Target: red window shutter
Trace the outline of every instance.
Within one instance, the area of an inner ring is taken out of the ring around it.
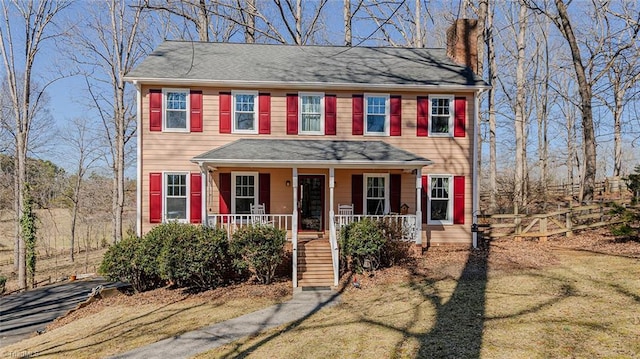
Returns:
[[[270,93],[259,93],[259,134],[270,134],[270,129],[271,125],[270,118],[271,113],[270,112],[271,103],[270,98]]]
[[[190,223],[202,223],[202,177],[200,173],[191,173],[190,178]]]
[[[219,133],[231,133],[231,93],[227,92],[220,92],[219,97]]]
[[[390,211],[396,213],[400,213],[401,201],[401,174],[390,174]]]
[[[192,90],[190,93],[190,132],[203,132],[203,114],[202,116],[203,98],[202,91],[198,91]]]
[[[363,95],[353,95],[352,100],[352,135],[363,135],[364,119],[364,99]]]
[[[219,181],[218,185],[219,193],[219,214],[227,214],[231,213],[230,209],[231,205],[231,173],[219,173]]]
[[[466,98],[464,97],[455,97],[454,124],[454,137],[465,137],[466,133]]]
[[[162,91],[157,89],[149,89],[149,103],[150,111],[149,115],[150,125],[150,131],[162,131]]]
[[[454,195],[453,206],[453,224],[465,224],[465,176],[454,176],[453,191]]]
[[[258,197],[259,204],[265,204],[265,212],[270,214],[270,173],[260,173],[259,176],[259,199]]]
[[[149,176],[149,223],[162,223],[162,173],[150,173]]]
[[[298,133],[298,94],[287,94],[287,134],[294,135]]]
[[[421,202],[422,212],[422,221],[423,223],[427,223],[428,219],[428,213],[427,202],[429,193],[428,184],[428,176],[422,176],[422,192],[421,196],[422,204]]]
[[[402,111],[401,102],[402,99],[401,96],[390,96],[390,136],[401,136],[402,121],[401,114]]]
[[[336,135],[336,124],[337,120],[336,113],[336,95],[325,95],[325,135]]]
[[[429,105],[429,101],[428,97],[417,97],[417,136],[428,136],[428,125]]]
[[[352,177],[352,202],[354,206],[354,214],[363,214],[363,175],[358,174],[354,174]]]

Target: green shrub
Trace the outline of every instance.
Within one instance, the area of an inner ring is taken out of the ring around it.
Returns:
[[[350,257],[353,268],[356,272],[360,272],[364,269],[376,270],[380,266],[384,246],[387,241],[382,223],[365,217],[362,221],[352,223],[342,228],[341,232],[340,241],[341,252],[345,257]]]
[[[403,238],[412,236],[414,233],[408,233],[407,228],[403,226],[402,222],[392,217],[384,217],[382,221],[378,224],[383,232],[385,238],[385,242],[381,254],[381,266],[385,267],[389,267],[405,261],[410,257],[411,246],[413,242],[403,240]]]
[[[110,281],[121,281],[131,284],[134,289],[139,292],[161,287],[165,283],[159,275],[157,268],[157,254],[161,248],[160,236],[147,236],[140,238],[133,234],[129,234],[129,236],[117,243],[109,247],[103,258],[98,272]]]
[[[232,261],[229,251],[229,242],[225,231],[221,229],[214,229],[201,226],[196,226],[184,224],[172,226],[172,232],[165,237],[164,245],[158,257],[158,264],[161,277],[180,287],[187,287],[203,289],[219,286],[228,280],[231,276]]]
[[[231,242],[231,252],[238,258],[233,262],[238,270],[248,270],[255,275],[261,283],[269,284],[274,277],[277,266],[282,262],[284,254],[284,245],[286,241],[286,232],[278,229],[272,226],[264,225],[251,225],[240,229],[233,234],[233,239]]]

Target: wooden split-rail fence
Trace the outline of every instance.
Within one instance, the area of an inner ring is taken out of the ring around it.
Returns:
[[[572,236],[576,231],[607,226],[624,222],[610,213],[613,207],[608,204],[595,204],[590,205],[566,208],[543,214],[521,214],[517,213],[507,214],[478,215],[477,231],[486,239],[504,237],[512,237],[516,239],[529,238],[535,238],[545,242],[550,236],[559,235]]]

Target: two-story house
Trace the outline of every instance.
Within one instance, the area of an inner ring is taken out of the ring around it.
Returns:
[[[287,230],[293,256],[293,285],[337,284],[337,232],[341,224],[366,216],[394,218],[407,228],[405,239],[413,241],[421,248],[434,243],[471,243],[473,215],[478,206],[476,142],[478,123],[478,95],[489,86],[469,68],[475,58],[474,20],[460,20],[453,28],[448,57],[446,49],[313,46],[165,41],[125,78],[136,86],[138,103],[137,156],[138,186],[137,229],[140,235],[159,222],[178,221],[224,227],[230,231],[258,220]],[[311,237],[325,240],[330,265],[326,277],[309,274],[311,260],[301,265],[302,247]]]

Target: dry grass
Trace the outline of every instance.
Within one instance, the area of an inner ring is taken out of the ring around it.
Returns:
[[[341,305],[317,312],[301,321],[232,343],[203,354],[198,357],[307,358],[359,358],[364,357],[387,358],[511,358],[636,357],[640,350],[640,263],[640,242],[619,242],[601,232],[593,232],[571,239],[552,240],[546,243],[502,240],[493,242],[488,250],[476,251],[451,247],[432,248],[422,257],[404,267],[391,268],[371,276],[358,277],[362,289],[353,288],[348,277],[343,280],[344,288]],[[187,296],[178,291],[164,290],[99,302],[52,326],[50,332],[4,349],[4,353],[23,352],[52,357],[101,357],[121,352],[162,338],[243,314],[282,299],[289,293],[290,281],[273,287],[245,286],[220,289],[206,294]]]
[[[94,221],[87,223],[79,222],[77,226],[76,257],[74,262],[70,262],[70,233],[71,221],[69,209],[42,209],[36,211],[37,218],[38,238],[37,247],[38,255],[36,267],[36,283],[51,278],[52,282],[67,278],[73,274],[95,273],[98,266],[106,249],[101,247],[103,242],[110,243],[110,221]],[[18,289],[17,276],[13,271],[13,243],[15,231],[12,212],[4,210],[0,212],[0,273],[8,277],[7,292]],[[85,251],[88,240],[89,252]],[[82,251],[78,252],[79,246]]]
[[[123,295],[98,301],[49,326],[46,333],[0,349],[0,357],[10,356],[14,353],[26,353],[33,357],[103,358],[211,324],[236,317],[288,299],[291,293],[291,282],[281,282],[271,286],[253,285],[234,286],[191,295],[178,290],[161,289],[128,297]]]
[[[634,358],[640,353],[640,286],[640,265],[636,258],[555,248],[560,242],[540,243],[500,241],[494,243],[490,251],[469,255],[461,249],[437,249],[404,270],[395,268],[372,277],[359,278],[363,289],[347,288],[339,306],[317,313],[301,322],[221,347],[198,356],[202,358],[238,357],[265,358],[285,357],[308,358],[330,357],[351,358],[373,357],[378,358],[473,358],[548,358],[601,357]],[[640,256],[640,244],[632,243],[623,251]]]

